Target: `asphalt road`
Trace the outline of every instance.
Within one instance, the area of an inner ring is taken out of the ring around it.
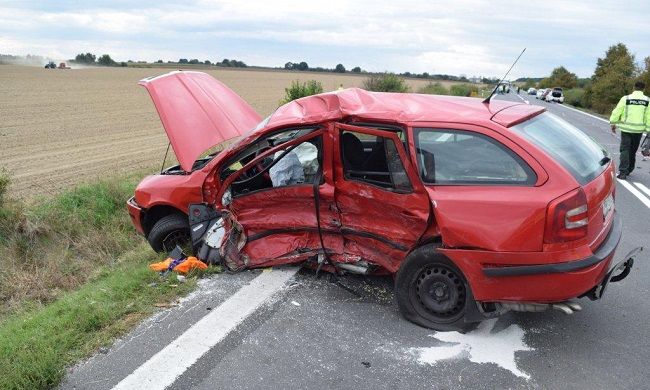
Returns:
[[[393,299],[391,278],[346,277],[343,281],[353,293],[307,271],[300,271],[281,288],[269,287],[264,282],[259,289],[276,288],[268,293],[273,297],[259,305],[249,307],[246,316],[231,312],[232,307],[247,306],[236,301],[244,287],[261,277],[271,278],[259,271],[217,275],[202,282],[200,289],[175,307],[158,313],[109,349],[70,369],[62,388],[71,389],[148,388],[170,384],[172,389],[331,388],[437,388],[541,388],[545,389],[648,388],[650,348],[649,250],[638,256],[632,274],[622,282],[611,285],[601,301],[580,300],[584,310],[571,316],[555,312],[533,313],[511,313],[484,323],[476,330],[464,335],[455,332],[437,333],[411,324],[400,317]],[[639,183],[650,189],[650,161],[641,161],[640,154],[637,168],[628,181],[638,196],[646,196],[645,203],[620,182],[617,189],[616,208],[624,220],[624,234],[617,253],[620,257],[633,248],[647,243],[650,231],[650,193],[644,194]],[[532,98],[530,103],[541,105],[582,129],[610,150],[614,159],[618,161],[618,140],[611,134],[607,123],[558,104],[543,103]],[[281,283],[295,272],[275,269],[271,272]],[[519,101],[517,94],[497,98]],[[232,331],[224,333],[222,328],[230,326]],[[165,375],[174,379],[165,383]],[[224,334],[214,336],[218,329]]]

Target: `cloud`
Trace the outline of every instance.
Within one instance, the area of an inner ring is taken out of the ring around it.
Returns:
[[[650,15],[650,9],[628,10],[617,3],[594,0],[587,2],[568,2],[556,0],[533,2],[461,0],[453,2],[439,2],[410,0],[380,4],[363,0],[354,1],[332,0],[326,2],[199,0],[191,2],[169,1],[128,2],[119,0],[110,3],[91,1],[82,3],[67,1],[43,4],[39,2],[11,2],[0,9],[0,37],[10,45],[0,47],[0,51],[23,50],[12,54],[43,53],[44,48],[70,58],[80,51],[107,51],[118,60],[135,59],[176,59],[180,57],[209,59],[234,58],[261,65],[281,66],[286,61],[305,60],[313,66],[331,66],[340,62],[350,67],[358,65],[373,71],[382,70],[500,76],[508,67],[522,48],[527,47],[527,53],[512,75],[545,75],[560,63],[581,76],[590,76],[598,56],[602,56],[609,45],[623,41],[641,58],[650,55],[647,51],[650,33],[644,26]]]

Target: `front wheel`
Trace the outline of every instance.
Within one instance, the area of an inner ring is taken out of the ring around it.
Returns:
[[[177,244],[182,247],[187,246],[190,242],[190,232],[188,218],[184,215],[179,213],[175,213],[166,216],[157,221],[153,226],[148,234],[147,239],[154,251],[159,252],[171,252]]]
[[[462,272],[448,259],[443,255],[437,252],[435,245],[427,245],[413,251],[406,259],[398,271],[395,282],[395,293],[400,311],[406,319],[419,325],[439,331],[459,331],[464,332],[474,327],[475,323],[465,323],[465,315],[468,307],[475,304],[468,284]]]

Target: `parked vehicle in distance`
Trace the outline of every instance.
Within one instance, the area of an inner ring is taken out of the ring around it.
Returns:
[[[606,151],[584,133],[539,106],[499,100],[483,103],[481,99],[404,93],[381,93],[352,88],[298,99],[284,105],[264,120],[233,91],[203,72],[176,72],[140,81],[152,98],[180,165],[173,170],[145,178],[127,204],[133,223],[156,247],[162,231],[173,225],[190,237],[196,255],[207,262],[223,264],[232,271],[297,263],[327,272],[395,275],[395,294],[400,311],[409,321],[438,330],[465,330],[484,319],[497,316],[509,310],[538,311],[553,308],[570,313],[581,308],[573,299],[579,297],[600,298],[607,283],[622,280],[630,271],[635,253],[613,260],[623,230],[614,206],[615,187],[614,168]],[[203,151],[234,137],[235,141],[219,153],[197,160]]]
[[[528,89],[527,92],[528,95],[536,95],[537,91],[535,88],[532,87]]]
[[[541,88],[543,89],[538,89],[536,93],[536,99],[543,99],[544,94],[549,90],[546,88]]]
[[[564,99],[563,92],[562,88],[557,87],[550,90],[550,92],[545,95],[545,100],[549,102],[552,102],[563,103]]]

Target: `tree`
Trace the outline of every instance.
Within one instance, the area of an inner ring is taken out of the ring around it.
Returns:
[[[91,64],[95,62],[96,58],[95,54],[89,53],[80,53],[75,56],[75,62],[82,63]]]
[[[631,91],[633,83],[633,79],[637,71],[634,55],[632,55],[624,44],[620,43],[609,47],[604,56],[606,57],[597,59],[597,65],[592,80],[591,86],[586,90],[585,97],[585,102],[598,112],[606,114],[610,112],[620,99],[623,96]]]
[[[549,77],[544,79],[540,81],[540,87],[544,88],[561,87],[567,89],[575,88],[578,82],[578,78],[573,72],[569,72],[565,67],[561,66],[554,69]]]
[[[346,69],[345,68],[342,64],[337,64],[334,70],[334,72],[341,73],[345,73]]]
[[[212,65],[211,61],[207,60],[205,60],[204,63],[206,65]]]
[[[104,54],[98,58],[97,61],[98,64],[104,66],[112,66],[116,64],[116,63],[108,54]]]
[[[191,59],[189,62],[189,64],[199,64],[199,60],[197,59]]]
[[[294,80],[289,88],[285,88],[285,96],[280,102],[280,104],[284,104],[296,99],[311,95],[318,94],[323,92],[323,88],[321,83],[315,80],[309,80],[303,83],[298,80]]]
[[[400,77],[393,73],[383,73],[385,74],[373,75],[369,76],[363,83],[363,88],[369,91],[386,92],[408,92],[408,87],[404,79]]]
[[[351,72],[355,73],[359,73],[361,72],[361,68],[358,66],[357,66],[353,68],[352,67]]]
[[[284,69],[289,70],[293,70],[295,66],[293,62],[287,62],[286,64],[285,62]]]
[[[644,60],[645,69],[644,70],[639,76],[639,80],[644,82],[646,86],[644,91],[645,95],[650,95],[650,57],[646,57]]]
[[[298,70],[305,71],[309,69],[309,67],[307,63],[303,61],[298,64],[296,64],[296,67]]]
[[[160,59],[155,62],[157,63],[163,63],[163,61],[164,60]]]
[[[524,84],[522,88],[524,90],[528,90],[529,88],[533,88],[535,85],[535,81],[531,79],[526,79]]]
[[[180,58],[182,59],[179,59],[178,63],[183,64],[187,64],[188,62],[188,60],[184,58]]]

